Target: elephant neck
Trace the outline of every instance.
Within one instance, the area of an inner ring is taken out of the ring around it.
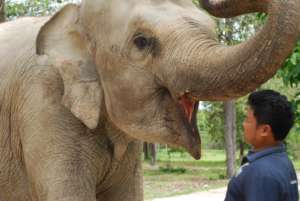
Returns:
[[[110,119],[106,110],[105,106],[104,105],[106,104],[102,104],[100,117],[98,126],[96,130],[97,134],[101,136],[104,136],[106,142],[109,146],[109,148],[112,154],[112,159],[118,161],[122,160],[126,155],[130,154],[134,154],[132,153],[127,153],[130,151],[129,146],[137,146],[141,142],[131,137],[117,127]]]
[[[137,181],[142,181],[142,173],[141,175],[142,170],[141,165],[142,167],[141,161],[141,157],[142,148],[141,150],[142,144],[139,142],[135,141],[130,143],[129,143],[127,152],[126,152],[121,160],[112,159],[108,169],[106,170],[105,175],[97,185],[96,189],[97,197],[100,196],[103,192],[112,191],[119,188],[120,185],[127,184],[131,184],[132,180]]]

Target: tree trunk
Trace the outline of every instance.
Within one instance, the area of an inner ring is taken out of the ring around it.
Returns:
[[[144,160],[149,160],[150,158],[148,144],[149,143],[145,142],[143,144]]]
[[[151,142],[150,147],[151,159],[150,163],[151,165],[155,165],[156,163],[156,153],[157,151],[156,144],[152,144]]]
[[[225,139],[226,155],[227,173],[227,177],[230,178],[234,175],[235,169],[235,164],[236,140],[236,118],[235,105],[234,101],[226,101],[228,102],[224,102],[225,123]]]
[[[0,0],[0,23],[1,23],[5,21],[5,0]]]
[[[155,144],[144,142],[143,148],[144,152],[144,160],[150,160],[150,164],[153,165],[157,164],[156,163],[156,157],[157,149]]]
[[[242,159],[244,156],[244,144],[242,140],[238,143],[240,143],[240,153],[239,160],[242,161]]]
[[[233,101],[227,101],[223,103],[224,107],[224,117],[225,115],[224,121],[225,125],[224,126],[225,141],[226,157],[227,173],[227,177],[230,178],[234,175],[235,169],[235,162],[236,140],[236,119],[235,102]],[[219,38],[221,42],[226,44],[228,45],[232,45],[233,43],[233,30],[234,20],[232,19],[225,19],[224,22],[224,30],[219,34]]]

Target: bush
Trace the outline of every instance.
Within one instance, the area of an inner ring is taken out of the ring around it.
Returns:
[[[186,169],[181,167],[173,167],[169,165],[168,165],[164,167],[159,167],[159,171],[165,173],[171,173],[182,174],[186,172]]]

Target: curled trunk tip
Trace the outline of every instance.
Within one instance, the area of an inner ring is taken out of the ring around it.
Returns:
[[[212,15],[217,17],[228,18],[238,16],[242,14],[257,12],[263,12],[267,13],[268,11],[268,6],[269,4],[267,0],[242,0],[244,1],[238,0],[199,0],[199,4]]]

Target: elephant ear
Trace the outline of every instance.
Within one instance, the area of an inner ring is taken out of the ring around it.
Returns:
[[[77,5],[69,4],[62,9],[55,15],[40,29],[36,43],[36,51],[39,56],[39,61],[46,61],[50,65],[57,69],[61,76],[64,84],[64,94],[62,100],[62,104],[66,107],[89,128],[92,129],[96,128],[99,120],[100,111],[103,94],[95,64],[93,63],[90,51],[89,43],[84,34],[82,34],[79,23],[79,9]]]

